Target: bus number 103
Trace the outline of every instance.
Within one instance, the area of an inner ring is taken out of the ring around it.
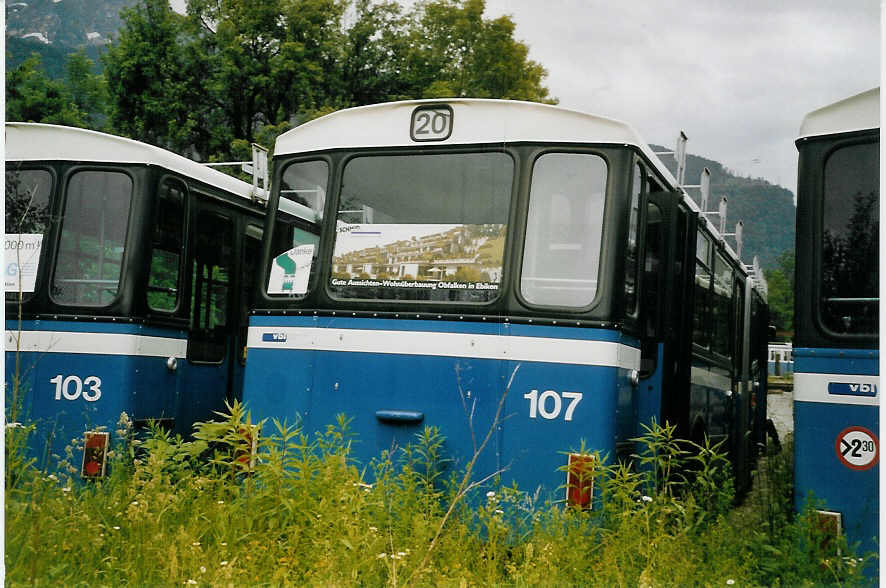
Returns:
[[[576,392],[564,392],[561,394],[552,390],[547,390],[539,394],[538,390],[534,389],[530,392],[522,396],[530,401],[529,412],[529,418],[535,419],[538,415],[545,419],[550,420],[557,419],[561,414],[563,408],[564,400],[569,401],[566,407],[565,413],[563,417],[565,421],[571,421],[575,410],[577,406],[582,399],[584,393]]]
[[[101,396],[101,378],[91,375],[82,380],[81,378],[75,375],[64,376],[60,374],[49,380],[50,383],[55,384],[55,399],[60,400],[63,398],[67,400],[75,400],[81,396],[86,402],[93,402],[98,400]]]

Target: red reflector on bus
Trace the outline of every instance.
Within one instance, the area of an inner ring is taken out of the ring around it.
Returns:
[[[593,494],[594,465],[595,459],[593,455],[570,454],[568,458],[567,475],[567,505],[585,509],[592,508]]]
[[[838,539],[842,534],[842,513],[834,511],[815,510],[815,518],[813,522],[820,546],[824,551],[832,554],[839,555],[838,543]]]
[[[84,478],[101,478],[105,476],[106,472],[106,465],[107,451],[109,443],[109,433],[105,432],[85,432],[83,461],[81,468],[81,476]]]

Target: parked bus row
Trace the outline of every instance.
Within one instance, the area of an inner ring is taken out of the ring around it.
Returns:
[[[725,440],[739,487],[745,487],[765,431],[768,317],[765,281],[758,265],[742,263],[737,244],[698,202],[629,124],[546,105],[506,101],[457,99],[390,103],[335,112],[278,137],[270,197],[252,186],[155,147],[90,131],[16,123],[6,125],[6,399],[17,398],[37,428],[32,447],[42,460],[128,414],[139,424],[153,419],[182,434],[233,399],[244,399],[255,418],[299,419],[307,431],[323,429],[340,412],[353,418],[359,460],[404,444],[425,424],[441,427],[451,457],[465,464],[489,429],[492,439],[478,461],[478,476],[500,472],[503,483],[588,505],[595,500],[589,491],[568,492],[572,452],[582,445],[601,455],[628,458],[644,424],[670,422],[684,438]],[[878,335],[879,93],[877,89],[811,113],[801,127],[797,225],[796,336],[793,344],[796,502],[800,509],[811,494],[824,502],[823,515],[864,548],[875,548],[878,507]],[[101,475],[101,469],[83,459],[84,475]]]

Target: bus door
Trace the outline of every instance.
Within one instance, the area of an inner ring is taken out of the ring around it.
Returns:
[[[238,299],[236,305],[236,310],[237,321],[235,339],[231,351],[233,355],[231,363],[231,384],[229,388],[228,402],[235,400],[242,401],[243,395],[243,383],[247,354],[247,343],[249,316],[249,310],[255,307],[253,303],[255,289],[256,272],[260,263],[262,228],[258,223],[245,218],[245,227],[240,233],[243,239],[239,257],[240,263],[240,269],[236,273],[238,280]]]
[[[190,231],[190,265],[188,269],[190,282],[190,322],[187,347],[187,363],[179,406],[177,422],[182,424],[179,433],[192,434],[192,423],[214,418],[213,412],[224,410],[225,401],[231,396],[231,378],[238,314],[235,310],[236,295],[234,270],[236,237],[236,223],[229,210],[196,198],[192,199]]]

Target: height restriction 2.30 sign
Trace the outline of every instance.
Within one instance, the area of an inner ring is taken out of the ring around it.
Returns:
[[[835,449],[837,456],[843,465],[854,470],[868,470],[878,463],[879,456],[879,445],[876,435],[868,429],[858,426],[853,426],[842,431],[836,438]]]

